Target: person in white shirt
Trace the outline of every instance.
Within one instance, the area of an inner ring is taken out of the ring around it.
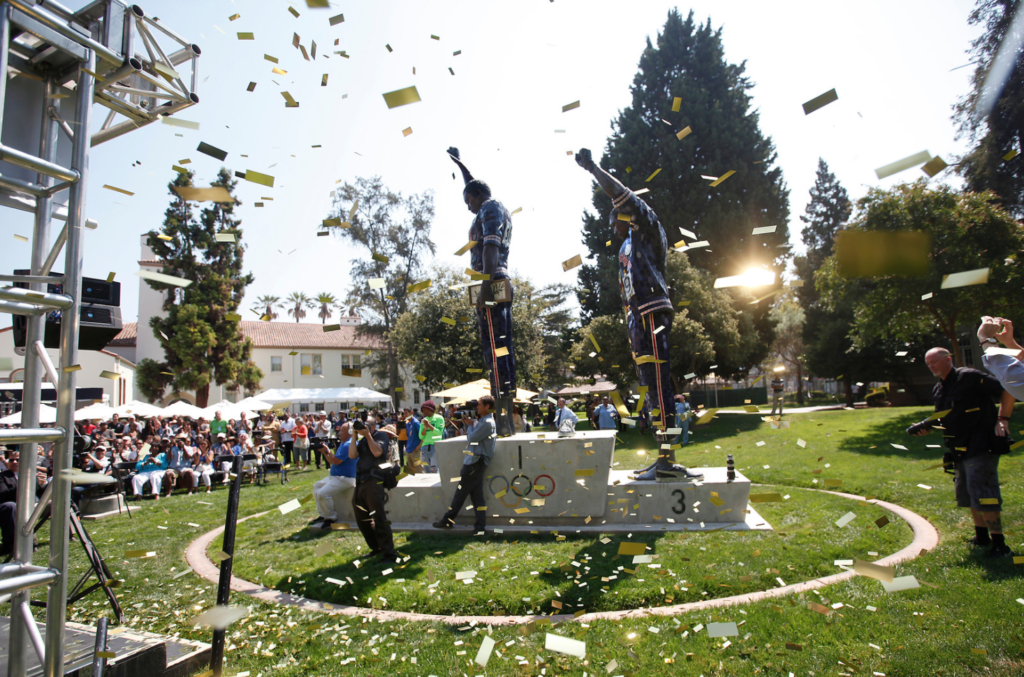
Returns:
[[[998,317],[984,316],[977,332],[980,344],[985,354],[982,359],[984,367],[998,379],[1006,391],[1019,401],[1024,401],[1024,365],[1021,361],[1024,356],[1024,350],[1014,338],[1012,321]],[[1007,349],[1017,351],[1017,355],[1010,355],[1003,352],[996,352],[991,349],[998,349],[998,341]]]
[[[281,424],[280,429],[281,447],[284,465],[292,464],[292,453],[294,449],[294,441],[291,433],[297,426],[290,414],[286,413],[286,418]]]
[[[578,420],[578,416],[567,407],[565,398],[560,398],[558,401],[558,407],[553,422],[553,426],[556,431],[560,430],[561,426],[564,421],[572,421],[574,427]]]

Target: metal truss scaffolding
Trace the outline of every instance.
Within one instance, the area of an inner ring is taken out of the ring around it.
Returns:
[[[8,677],[26,676],[28,651],[34,649],[45,677],[61,677],[64,673],[69,530],[71,483],[62,479],[71,468],[79,333],[83,227],[97,227],[85,218],[90,148],[198,103],[196,89],[198,49],[134,5],[129,7],[119,0],[97,0],[74,12],[51,0],[0,0],[0,135],[13,126],[0,142],[0,205],[34,213],[30,275],[0,275],[0,282],[20,284],[0,287],[0,312],[28,316],[21,429],[0,430],[0,442],[21,445],[13,561],[0,566],[0,601],[11,600]],[[43,566],[33,564],[33,527],[46,505],[35,500],[38,443],[54,444],[51,490],[51,530],[48,562]],[[44,428],[39,425],[40,385],[44,375],[57,386],[57,427]],[[59,363],[55,368],[43,346],[45,321],[55,313],[61,315]],[[41,635],[29,609],[32,589],[47,586],[45,636]],[[103,124],[93,132],[91,114],[93,102],[110,110]],[[67,222],[51,244],[50,222],[56,218]],[[63,249],[64,273],[56,277],[49,273]],[[59,162],[60,146],[70,146],[70,167]],[[23,134],[26,118],[38,134]],[[188,78],[176,69],[184,64],[191,66]],[[58,293],[49,292],[46,284],[57,285]],[[144,52],[136,53],[136,37]]]

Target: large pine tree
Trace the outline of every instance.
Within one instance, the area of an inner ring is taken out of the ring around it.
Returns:
[[[165,352],[165,361],[143,360],[138,364],[138,385],[144,396],[151,401],[158,400],[169,387],[175,392],[195,391],[197,406],[207,407],[210,383],[239,387],[248,392],[257,390],[263,373],[251,360],[252,341],[243,337],[238,322],[227,319],[228,313],[237,313],[245,289],[253,280],[253,275],[242,273],[243,252],[241,221],[233,217],[236,203],[212,203],[201,210],[198,221],[194,216],[191,205],[176,193],[174,187],[192,187],[194,173],[178,173],[168,187],[172,199],[161,232],[150,231],[147,243],[161,262],[163,273],[190,280],[192,284],[184,288],[151,281],[146,281],[155,290],[168,290],[163,307],[166,316],[151,318],[151,329]],[[228,170],[222,168],[212,186],[221,186],[232,194],[237,183]],[[229,232],[235,234],[236,242],[218,242],[215,235]]]
[[[788,193],[779,168],[773,166],[777,156],[772,141],[760,132],[758,111],[751,109],[749,90],[754,86],[744,74],[746,65],[726,62],[720,30],[695,23],[692,11],[685,20],[673,8],[654,46],[649,39],[632,86],[632,103],[617,117],[600,164],[633,190],[650,189],[642,198],[654,209],[674,245],[684,238],[678,229],[685,229],[710,242],[710,248],[693,250],[690,262],[718,276],[740,274],[750,267],[766,264],[781,272],[788,249]],[[593,202],[597,215],[584,214],[583,240],[590,254],[579,275],[582,290],[579,295],[585,323],[598,316],[621,312],[615,259],[620,244],[607,221],[611,200],[601,191],[596,191]],[[754,311],[760,331],[768,331],[767,304],[759,304]],[[702,175],[721,176],[730,171],[736,172],[715,188]],[[777,225],[775,233],[753,236],[753,228]],[[693,131],[680,140],[676,134],[687,127]],[[681,99],[678,111],[672,111],[675,98]],[[646,182],[646,178],[660,168],[658,175]],[[674,296],[686,293],[676,288]]]
[[[1024,154],[1024,104],[1024,50],[1017,49],[1013,67],[991,111],[983,117],[978,115],[978,102],[984,88],[990,71],[1001,44],[1018,44],[1022,36],[1010,34],[1012,22],[1023,0],[979,0],[969,19],[971,25],[982,24],[986,31],[973,42],[970,52],[975,68],[972,78],[972,90],[955,107],[954,120],[958,123],[961,134],[968,136],[974,146],[961,160],[957,169],[965,179],[967,189],[978,192],[990,189],[1000,197],[1003,207],[1017,219],[1024,217]]]
[[[803,286],[798,289],[797,295],[805,309],[812,305],[819,298],[814,286],[814,271],[818,270],[832,253],[836,235],[841,227],[848,221],[852,211],[852,205],[846,190],[839,182],[823,159],[819,158],[815,183],[810,192],[810,200],[805,210],[805,214],[800,216],[805,225],[801,234],[807,252],[803,255],[795,257],[794,264],[797,274],[803,281]]]

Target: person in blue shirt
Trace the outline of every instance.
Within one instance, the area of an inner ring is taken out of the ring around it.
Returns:
[[[141,498],[143,493],[143,489],[147,481],[151,483],[154,500],[159,500],[162,482],[165,472],[168,467],[167,450],[169,445],[165,440],[161,445],[162,452],[155,454],[151,453],[136,464],[137,474],[131,479],[135,496]]]
[[[461,170],[465,184],[463,196],[468,209],[475,215],[469,234],[469,240],[476,243],[470,251],[471,266],[474,271],[489,276],[482,285],[477,301],[477,313],[479,336],[485,367],[489,372],[491,395],[498,400],[498,409],[508,414],[499,416],[498,435],[504,437],[515,434],[512,418],[512,401],[517,391],[516,367],[513,344],[512,301],[495,303],[491,286],[487,281],[505,280],[509,279],[508,262],[512,232],[511,215],[502,203],[492,198],[490,188],[485,182],[474,178],[462,162],[457,148],[448,148],[449,156]]]
[[[688,430],[690,423],[690,415],[691,409],[685,394],[676,395],[675,413],[676,411],[676,427],[682,430],[676,441],[677,444],[686,445],[688,442]]]
[[[448,510],[439,521],[433,523],[433,528],[448,529],[454,527],[454,520],[462,509],[467,498],[470,498],[474,507],[475,533],[482,534],[486,526],[486,508],[483,486],[487,466],[493,458],[497,433],[493,414],[495,398],[485,395],[479,398],[476,409],[479,419],[467,434],[468,445],[465,451],[460,481]]]
[[[409,416],[406,420],[406,428],[408,440],[407,446],[405,470],[410,474],[416,474],[426,472],[422,466],[421,453],[420,424],[418,412],[411,410]]]
[[[616,420],[618,417],[617,411],[611,403],[608,397],[603,397],[601,405],[596,408],[596,413],[598,424],[598,429],[603,430],[618,430],[618,424]]]
[[[316,449],[324,458],[329,468],[329,476],[314,483],[314,498],[319,516],[308,527],[312,529],[329,529],[338,519],[337,507],[344,501],[351,501],[350,493],[355,487],[357,458],[348,458],[351,441],[351,423],[345,423],[336,432],[340,441],[335,453],[331,454],[326,443],[321,442]]]
[[[652,421],[659,431],[656,435],[661,450],[657,462],[639,472],[637,479],[644,480],[671,481],[699,479],[704,476],[675,463],[675,450],[662,448],[669,441],[665,432],[673,418],[674,389],[670,369],[669,339],[673,317],[673,307],[669,298],[666,274],[668,244],[665,230],[652,209],[635,194],[593,161],[591,151],[583,147],[575,156],[577,163],[594,176],[602,190],[612,199],[613,208],[609,216],[610,223],[623,241],[618,254],[620,291],[627,316],[627,329],[632,351],[636,358],[648,358],[636,363],[639,385],[648,387],[648,395],[645,399],[645,411],[650,410]]]

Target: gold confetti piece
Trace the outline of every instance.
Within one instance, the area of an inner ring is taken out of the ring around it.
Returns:
[[[748,497],[748,503],[754,503],[781,502],[784,500],[781,494],[777,493],[766,493],[764,494],[750,494]]]
[[[233,203],[237,202],[223,186],[213,186],[206,188],[195,187],[173,186],[174,190],[183,200],[202,202],[208,201],[220,203]]]
[[[300,502],[296,498],[277,507],[283,516],[295,510],[298,510],[301,506]]]
[[[828,486],[837,487],[842,486],[842,480],[830,479],[823,480],[824,486]]]
[[[227,321],[234,322],[239,322],[242,318],[240,314],[234,313],[226,313],[225,318]]]
[[[215,234],[215,241],[219,242],[232,243],[237,243],[237,234],[230,232],[223,232]]]
[[[428,288],[432,286],[432,280],[426,280],[421,282],[416,283],[407,287],[407,293],[414,293]]]
[[[278,67],[275,66],[275,67],[271,69],[274,74],[283,75],[287,75],[287,71]]]
[[[250,82],[248,86],[247,87],[247,91],[249,92],[253,92],[258,84],[255,82]]]
[[[767,234],[776,232],[778,226],[768,226],[764,227],[758,227],[753,229],[752,234],[753,235]]]
[[[679,97],[673,97],[672,112],[679,112],[681,105],[682,99]]]
[[[805,113],[805,116],[839,99],[835,89],[832,89],[819,96],[814,98],[803,104],[803,109]]]
[[[881,581],[884,590],[888,593],[920,588],[920,584],[914,576],[908,575],[909,576],[898,577],[894,578],[892,582]]]
[[[657,168],[645,181],[645,182],[649,182],[661,172],[661,168]]]
[[[594,475],[594,469],[578,469],[574,471],[574,477],[590,477]]]
[[[948,409],[940,412],[935,412],[924,421],[929,421],[936,420],[940,419],[951,413],[952,409]]]
[[[498,357],[507,356],[509,352],[507,347],[498,347],[494,353],[494,357]]]
[[[361,369],[346,368],[342,368],[342,375],[344,376],[357,377],[355,378],[361,377]]]
[[[389,262],[389,257],[381,254],[371,253],[371,258],[375,261],[386,264]]]
[[[197,147],[197,151],[201,152],[207,155],[215,158],[220,161],[224,161],[229,153],[204,142],[200,142],[199,146]]]
[[[855,514],[851,512],[848,512],[835,522],[836,526],[842,528],[849,524],[852,520],[856,518]]]
[[[545,650],[552,651],[569,655],[582,659],[586,657],[586,642],[565,637],[549,633],[546,633],[545,646]]]
[[[930,268],[931,248],[931,238],[929,233],[918,231],[889,232],[844,230],[838,234],[835,244],[838,272],[845,278],[876,277],[890,275],[905,277],[921,277],[927,275]]]
[[[687,126],[676,134],[677,140],[681,140],[690,134],[692,130],[690,126]]]
[[[518,213],[522,211],[522,207],[520,207],[518,208],[512,212],[511,213],[513,216]]]
[[[879,529],[883,527],[890,523],[889,519],[885,516],[883,516],[874,521],[876,525]]]
[[[407,127],[409,128],[404,129],[402,133],[403,133],[403,136],[407,137],[413,133],[413,131],[411,127]]]
[[[440,41],[440,37],[436,35],[430,35],[431,39]]]
[[[254,40],[254,33],[250,32],[238,32],[236,37],[240,40]]]
[[[816,603],[812,602],[808,604],[808,608],[820,614],[827,616],[831,615],[833,612],[833,610],[823,605]]]
[[[931,154],[926,150],[876,169],[876,175],[879,180],[895,174],[931,161]]]
[[[14,234],[14,239],[15,239],[21,242],[29,242],[28,238],[24,236],[16,234]]]
[[[229,21],[233,21],[238,19],[239,17],[240,19],[240,14],[236,13],[228,17]]]
[[[620,542],[620,543],[617,555],[624,556],[629,556],[644,555],[646,552],[646,544],[640,543],[624,542]]]
[[[573,257],[563,262],[562,261],[563,273],[574,268],[582,265],[582,260],[581,255],[578,254]]]
[[[930,177],[933,177],[945,169],[948,165],[941,157],[937,156],[922,166],[922,171]]]
[[[990,268],[983,268],[945,275],[944,275],[940,289],[948,289],[983,284],[988,283]]]
[[[530,512],[528,508],[518,508],[516,509],[515,510],[516,514],[521,514],[528,513]]]
[[[102,370],[100,374],[100,378],[105,378],[115,380],[119,379],[121,376],[119,373],[106,370]]]
[[[322,86],[327,86],[329,74],[326,73],[322,75],[321,87]]]
[[[298,18],[300,15],[297,10],[296,10],[292,7],[288,7],[287,9],[294,17]]]
[[[134,193],[114,186],[108,185],[103,185],[103,188],[130,196],[134,196]]]
[[[244,607],[220,606],[216,606],[211,609],[201,614],[190,621],[191,625],[197,625],[210,628],[217,630],[221,630],[225,629],[235,622],[247,616],[249,611]]]
[[[893,582],[895,573],[895,567],[889,566],[885,566],[859,560],[855,560],[854,566],[854,570],[856,574],[885,582]]]
[[[200,123],[173,117],[166,116],[161,118],[162,124],[195,130],[199,130],[200,126]],[[181,161],[181,164],[187,164],[189,161]]]
[[[329,19],[330,26],[334,26],[344,22],[344,14],[339,14]]]
[[[580,101],[575,101],[575,102],[565,105],[561,108],[563,113],[580,107]]]
[[[224,550],[217,552],[214,556],[214,558],[221,562],[229,560],[232,556],[223,551]]]
[[[139,550],[134,550],[130,551],[126,551],[124,555],[124,559],[140,558],[144,558],[155,557],[156,553],[155,551]]]
[[[440,321],[443,323],[448,324],[454,326],[456,325],[456,320],[451,318],[446,317],[442,317]]]
[[[724,174],[716,180],[709,184],[709,187],[716,187],[735,173],[735,170],[729,170]]]
[[[112,273],[109,273],[106,279],[107,282],[113,282],[115,278],[116,274],[115,272],[110,272]]]
[[[155,282],[177,286],[185,288],[192,284],[192,280],[187,280],[182,278],[155,272],[139,270],[135,274],[140,277]]]
[[[383,94],[387,107],[390,109],[422,101],[415,86],[411,86],[403,89],[397,90]]]
[[[272,176],[251,170],[246,170],[244,178],[248,181],[269,187],[273,187],[274,185],[275,178]]]
[[[484,636],[477,654],[473,661],[482,667],[486,667],[490,658],[496,642],[490,636]]]

